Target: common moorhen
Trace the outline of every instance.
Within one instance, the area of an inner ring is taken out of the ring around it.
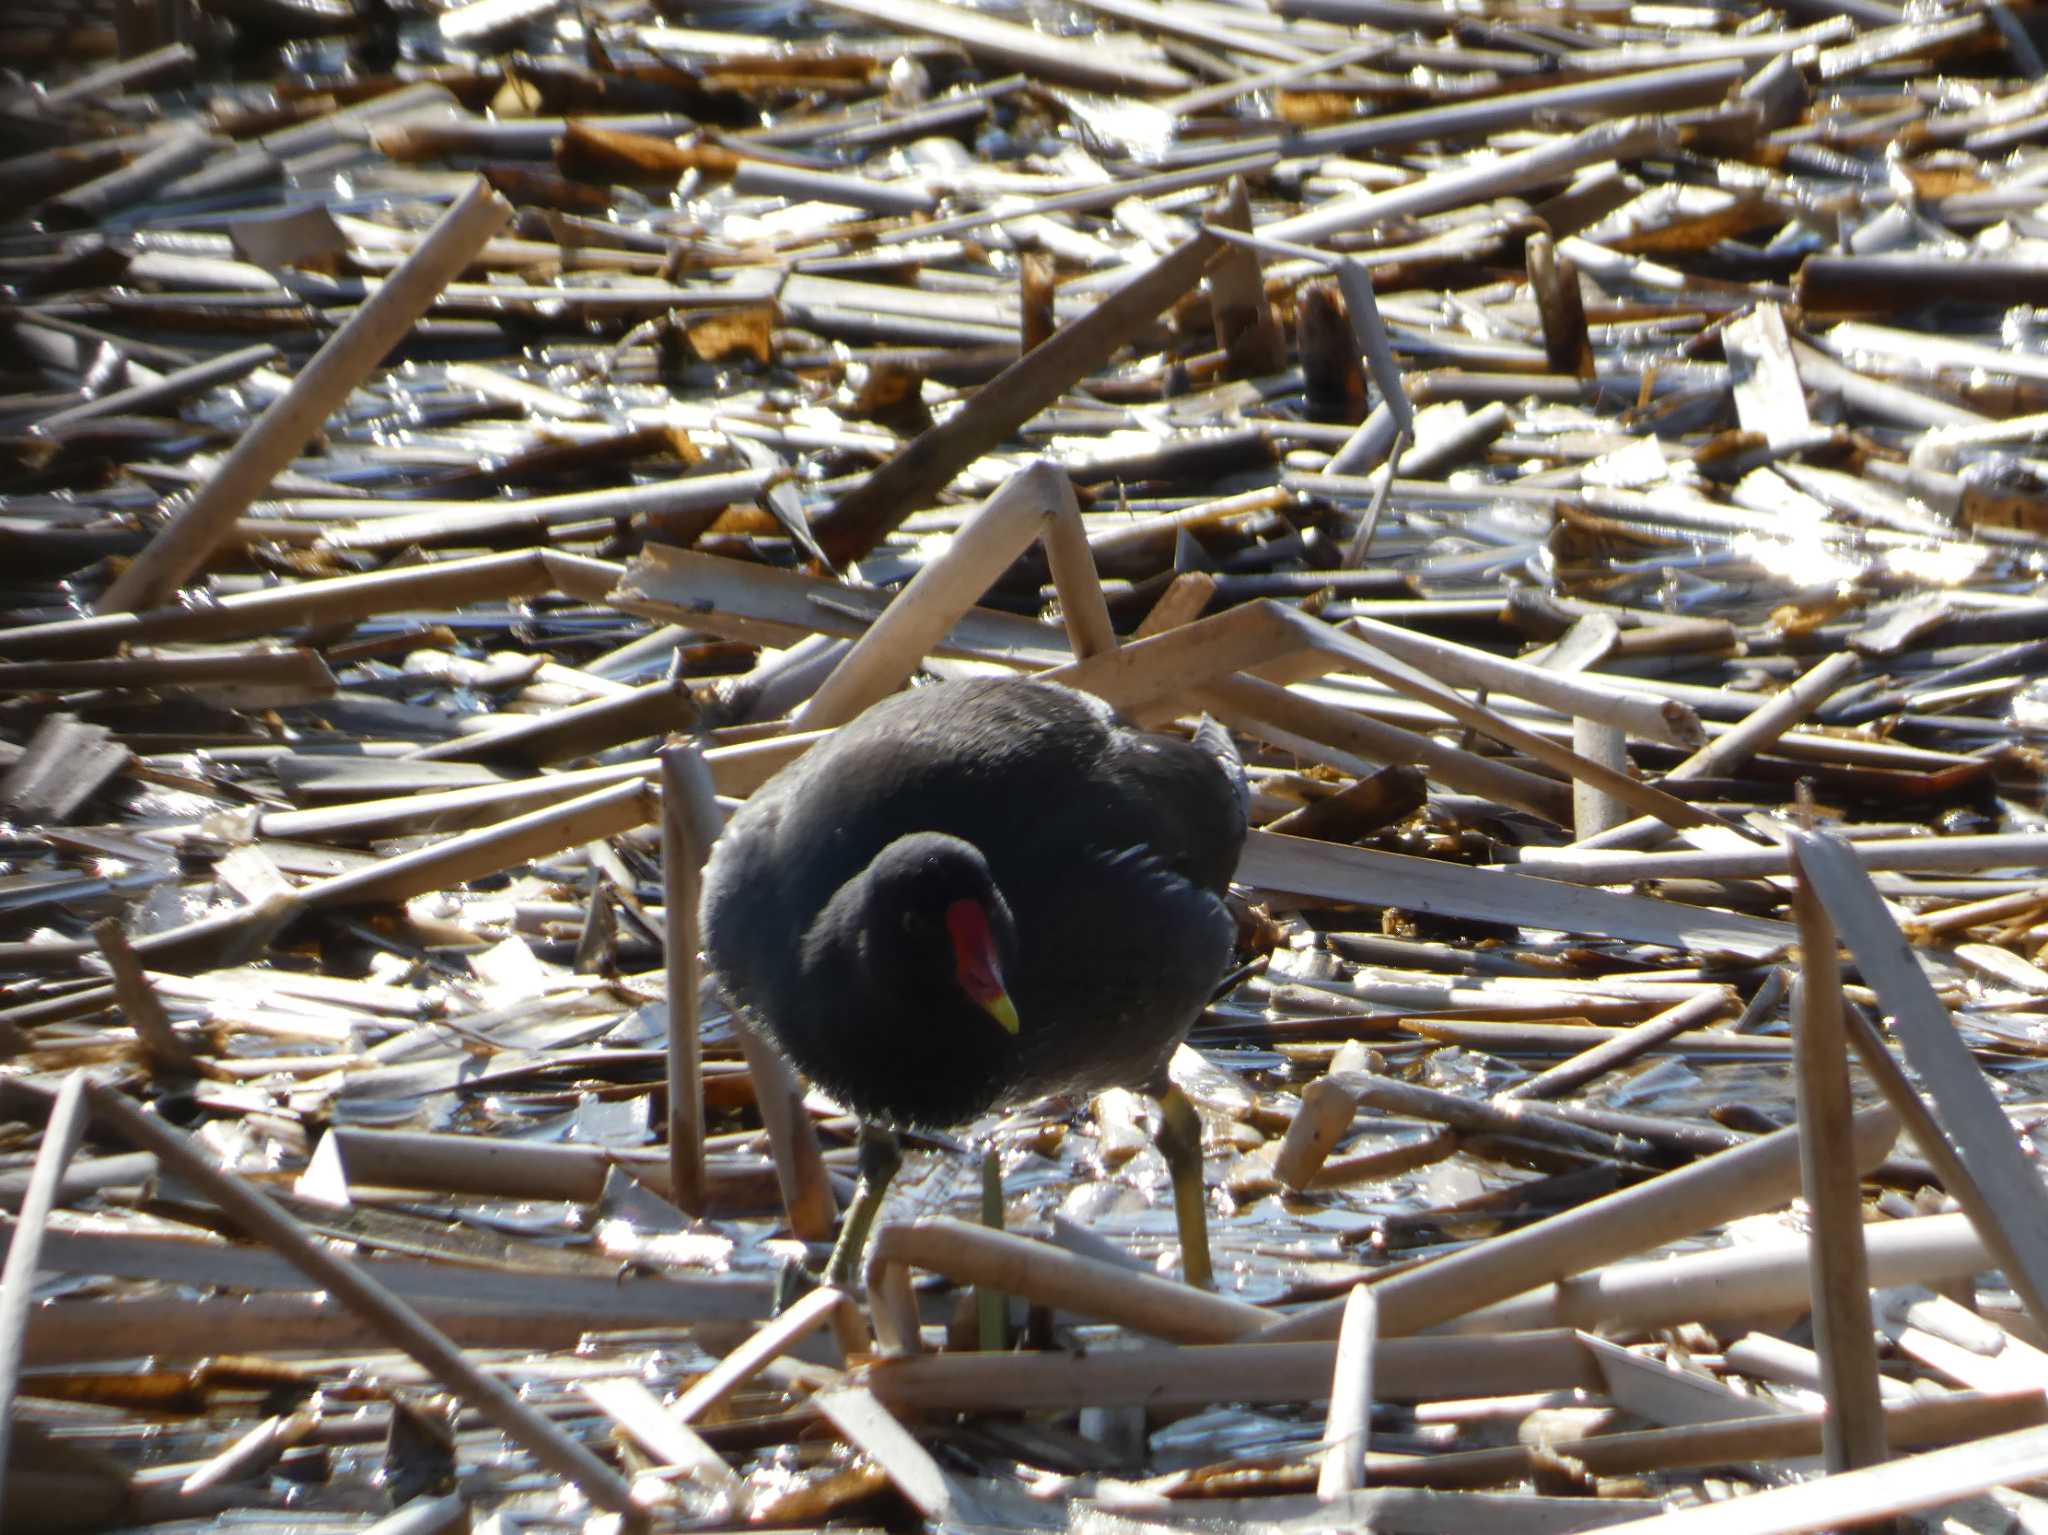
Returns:
[[[852,1280],[883,1193],[900,1160],[894,1128],[957,1126],[996,1106],[1054,1093],[1131,1084],[1157,1095],[1163,1111],[1158,1141],[1171,1169],[1186,1277],[1210,1283],[1198,1117],[1166,1073],[1167,1061],[1227,969],[1236,927],[1222,900],[1245,838],[1247,797],[1241,763],[1225,731],[1204,719],[1193,742],[1137,731],[1090,694],[1022,679],[974,679],[930,684],[883,699],[772,777],[732,819],[712,850],[701,906],[702,932],[713,970],[749,1025],[765,1034],[800,1071],[861,1117],[860,1183],[827,1272],[840,1285]]]

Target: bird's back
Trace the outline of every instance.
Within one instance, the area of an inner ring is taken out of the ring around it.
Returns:
[[[1220,903],[1246,834],[1241,771],[1222,731],[1196,744],[1134,731],[1087,694],[1019,679],[976,679],[928,685],[881,701],[766,784],[733,819],[714,850],[704,892],[705,938],[715,968],[735,999],[773,1022],[780,1010],[819,1005],[803,993],[790,957],[817,912],[887,844],[914,831],[948,832],[979,847],[1015,916],[1021,950],[1012,987],[1024,1023],[1009,1098],[1133,1078],[1153,1071],[1201,1006],[1228,961],[1233,926]]]

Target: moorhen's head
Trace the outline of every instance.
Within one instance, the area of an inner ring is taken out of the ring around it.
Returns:
[[[907,1007],[924,1008],[939,1017],[958,1014],[963,999],[1008,1035],[1018,1034],[1020,1023],[1005,977],[1016,961],[1017,941],[1013,917],[979,849],[961,838],[923,831],[897,839],[879,852],[868,868],[861,948],[868,971],[881,989]]]

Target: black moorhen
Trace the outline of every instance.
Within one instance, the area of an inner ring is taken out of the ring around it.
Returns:
[[[882,700],[777,774],[734,816],[713,849],[702,894],[702,932],[713,970],[744,1017],[808,1077],[861,1117],[860,1183],[827,1272],[840,1285],[852,1280],[885,1189],[900,1162],[894,1127],[955,1127],[996,1106],[1061,1092],[1131,1084],[1157,1095],[1163,1109],[1158,1141],[1172,1173],[1184,1269],[1191,1283],[1211,1283],[1198,1117],[1166,1073],[1167,1061],[1227,969],[1236,927],[1222,900],[1245,840],[1247,797],[1241,763],[1225,731],[1204,719],[1193,743],[1135,730],[1096,698],[1060,686],[1015,678],[932,683]]]

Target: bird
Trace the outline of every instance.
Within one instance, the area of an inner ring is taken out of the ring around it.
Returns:
[[[1093,695],[1032,678],[980,677],[922,684],[880,700],[779,771],[737,810],[713,846],[702,888],[699,924],[710,968],[742,1021],[860,1121],[857,1187],[824,1277],[844,1289],[860,1274],[869,1230],[901,1158],[897,1131],[954,1129],[993,1109],[1058,1094],[1129,1085],[1152,1093],[1162,1105],[1157,1141],[1170,1169],[1186,1280],[1212,1287],[1198,1116],[1166,1065],[1231,965],[1237,930],[1225,897],[1246,836],[1249,799],[1241,760],[1226,731],[1204,716],[1189,739],[1138,730]]]

